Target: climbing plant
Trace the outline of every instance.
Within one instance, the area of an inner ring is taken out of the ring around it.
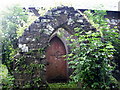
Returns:
[[[28,16],[24,15],[27,13],[25,12],[23,12],[22,7],[21,9],[20,5],[14,5],[14,6],[7,8],[7,9],[6,11],[2,11],[0,14],[1,15],[0,24],[1,30],[4,38],[2,39],[4,40],[1,40],[3,46],[2,50],[3,48],[3,52],[4,56],[5,54],[7,55],[2,58],[5,59],[4,58],[8,59],[11,51],[13,50],[9,50],[13,48],[14,50],[17,46],[17,32],[16,34],[17,29],[23,26],[23,24],[27,22],[27,20]],[[4,60],[2,61],[4,62]]]
[[[79,87],[83,89],[112,89],[117,87],[115,81],[116,83],[116,79],[112,76],[112,71],[113,71],[115,67],[115,63],[113,62],[114,56],[114,54],[116,51],[115,47],[113,46],[113,42],[112,42],[114,39],[118,41],[119,41],[118,38],[119,34],[117,29],[115,28],[112,29],[110,28],[108,23],[107,22],[107,18],[105,18],[106,12],[107,11],[99,10],[101,11],[95,10],[94,12],[88,11],[85,12],[86,15],[89,21],[96,29],[96,31],[89,31],[87,32],[81,28],[76,28],[74,29],[76,33],[69,38],[67,39],[74,43],[69,44],[70,47],[71,45],[71,53],[66,56],[68,56],[67,60],[69,60],[70,67],[74,69],[74,71],[71,77],[75,82],[77,82]],[[71,39],[71,37],[77,37],[77,39]],[[83,33],[84,31],[84,35]]]
[[[43,77],[41,74],[42,71],[43,73],[44,65],[42,62],[42,59],[41,62],[40,62],[35,59],[36,57],[34,56],[35,54],[39,60],[40,58],[41,60],[41,58],[44,53],[43,48],[40,48],[37,52],[32,50],[26,53],[23,54],[25,55],[19,56],[21,57],[15,59],[15,61],[14,70],[16,79],[23,78],[21,79],[26,79],[27,77],[27,80],[19,84],[19,82],[16,87],[19,88],[32,88],[30,87],[35,88],[37,88],[44,87],[46,84],[45,80],[43,80],[44,75]],[[21,76],[22,74],[24,77],[24,78]],[[16,75],[20,75],[19,77]],[[39,55],[38,57],[37,54]]]
[[[6,66],[2,64],[0,64],[0,88],[12,88],[13,87],[13,83],[14,79],[13,76],[8,73],[8,70]]]
[[[31,12],[22,11],[24,10],[18,4],[7,9],[7,11],[2,12],[1,15],[2,15],[0,23],[0,28],[1,28],[0,32],[2,32],[3,37],[4,38],[0,37],[2,45],[2,62],[7,68],[7,75],[9,75],[6,79],[2,79],[2,81],[5,80],[9,81],[10,82],[4,84],[4,82],[2,82],[2,83],[4,87],[2,88],[27,88],[34,87],[36,88],[44,86],[43,87],[47,84],[46,83],[45,80],[41,80],[43,79],[41,73],[41,72],[45,72],[43,71],[44,67],[43,61],[44,55],[44,49],[42,48],[37,49],[39,50],[29,50],[29,52],[24,53],[26,52],[17,53],[20,51],[17,47],[19,35],[20,37],[23,33],[25,28],[27,28],[36,18],[35,16],[31,16],[27,15]],[[25,80],[25,82],[20,82],[19,84],[19,80],[17,82],[17,78],[18,79],[23,79],[23,75],[25,77],[24,79],[28,78],[30,80]],[[17,54],[19,56],[21,53],[21,56],[17,58],[16,59]],[[9,84],[13,86],[8,86]],[[37,57],[34,56],[36,55]],[[1,85],[1,82],[0,83]]]

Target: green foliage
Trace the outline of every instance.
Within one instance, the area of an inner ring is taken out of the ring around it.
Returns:
[[[58,88],[56,89],[68,88],[66,89],[70,88],[68,89],[72,88],[70,89],[75,88],[76,89],[77,88],[77,84],[73,83],[74,82],[70,82],[68,83],[55,83],[49,84],[49,88],[51,89]]]
[[[16,46],[17,42],[17,38],[22,34],[24,30],[27,26],[26,22],[27,23],[29,21],[28,16],[27,14],[26,16],[26,12],[23,12],[23,9],[18,5],[14,5],[16,6],[13,6],[9,8],[7,8],[7,10],[0,13],[1,14],[0,25],[0,32],[1,38],[0,36],[0,41],[2,44],[2,61],[3,61],[2,63],[6,65],[7,69],[6,67],[7,73],[6,71],[7,75],[5,79],[4,77],[2,80],[3,81],[2,83],[4,87],[2,88],[6,88],[15,87],[13,84],[13,78],[12,76],[14,73],[13,63],[15,63],[14,60],[15,60],[14,57],[18,50],[14,48],[18,47]],[[43,67],[39,65],[34,66],[36,65],[30,65],[32,66],[28,68],[28,64],[27,66],[28,70],[26,70],[26,72],[28,71],[33,73],[32,70],[33,68],[38,69],[36,66],[41,67],[39,68]],[[19,62],[19,65],[23,64],[23,62],[26,63],[23,61],[24,57],[21,57],[16,63],[18,64]],[[20,73],[18,70],[19,68],[18,66],[14,69],[16,69],[16,71]],[[26,66],[24,65],[25,67],[23,68],[26,68]],[[29,26],[30,22],[28,24]],[[3,75],[3,72],[2,73]]]
[[[35,87],[33,86],[38,87],[41,85],[43,85],[41,77],[40,72],[43,70],[44,66],[44,65],[40,63],[36,60],[34,60],[35,58],[36,53],[35,51],[31,51],[26,53],[24,53],[24,55],[17,59],[16,60],[14,56],[18,53],[17,44],[17,38],[23,34],[25,28],[27,28],[36,18],[33,16],[27,15],[25,15],[30,13],[23,10],[19,5],[16,5],[9,8],[5,11],[1,13],[2,18],[1,16],[0,27],[0,33],[1,37],[0,38],[2,45],[2,59],[3,63],[7,66],[7,69],[10,75],[15,75],[16,73],[22,75],[27,75],[25,76],[31,79],[29,80],[27,80],[23,83],[21,84],[25,84],[22,87],[22,88]],[[4,86],[7,88],[9,88],[6,82],[8,82],[8,81],[12,83],[13,81],[11,76],[7,77],[3,80],[6,81],[1,83],[6,83]],[[44,51],[43,49],[39,49],[37,52],[38,57],[39,59],[44,57],[43,52]],[[27,56],[31,56],[31,62],[26,60],[29,60]],[[16,87],[14,84],[13,87]],[[21,76],[20,78],[22,78]],[[10,86],[10,83],[9,84]]]
[[[79,87],[83,89],[90,89],[88,88],[95,89],[105,89],[116,88],[115,82],[115,78],[112,75],[112,69],[113,71],[115,67],[115,63],[113,61],[114,56],[113,55],[116,51],[112,41],[115,39],[117,42],[118,40],[118,30],[116,29],[111,29],[108,24],[105,18],[104,19],[104,15],[106,15],[106,12],[104,11],[96,11],[93,13],[89,12],[91,11],[86,11],[85,13],[93,26],[96,27],[97,31],[96,32],[90,31],[86,32],[80,28],[75,28],[75,32],[78,32],[71,36],[71,37],[75,36],[78,38],[76,39],[67,39],[74,43],[68,44],[72,47],[71,52],[72,53],[68,54],[68,59],[66,60],[69,60],[70,67],[74,69],[74,71],[71,77],[74,81],[79,83]],[[83,35],[82,33],[84,32],[85,34]]]
[[[13,88],[13,85],[14,77],[8,73],[8,69],[7,69],[6,65],[1,64],[0,67],[0,83],[2,86],[2,88],[10,88],[8,89]]]
[[[91,24],[94,26],[98,25],[97,29],[101,34],[102,41],[107,42],[111,42],[111,43],[114,47],[115,51],[116,50],[113,55],[114,55],[114,58],[113,59],[116,64],[115,70],[113,71],[113,75],[118,81],[119,79],[118,78],[120,77],[116,76],[116,72],[117,74],[120,70],[119,69],[120,61],[119,63],[120,53],[120,48],[119,50],[120,46],[120,38],[119,40],[120,36],[120,32],[117,27],[117,25],[114,25],[114,27],[107,23],[109,22],[107,22],[108,20],[109,19],[105,18],[106,14],[106,11],[102,10],[103,11],[95,10],[94,13],[89,12],[91,11],[86,11],[85,13],[88,17],[90,21],[95,22]]]
[[[13,59],[14,61],[13,57],[14,59],[13,55],[15,55],[16,51],[17,50],[13,49],[13,47],[10,41],[4,40],[2,44],[3,44],[2,49],[2,59],[3,61],[2,62],[4,65],[1,64],[1,67],[0,67],[3,71],[2,70],[2,74],[6,76],[4,77],[3,75],[2,79],[2,86],[3,84],[2,88],[7,88],[5,89],[12,88],[13,88],[14,84],[13,68]]]
[[[9,70],[10,71],[12,70],[10,69],[9,69],[10,65],[12,68],[11,63],[13,61],[13,57],[15,54],[15,50],[16,52],[15,48],[17,47],[17,36],[16,32],[18,28],[23,26],[23,24],[27,22],[27,18],[29,17],[24,14],[27,12],[23,12],[23,10],[19,5],[15,5],[9,8],[7,8],[7,10],[0,13],[1,14],[0,25],[1,32],[2,36],[1,38],[2,38],[0,41],[1,42],[3,46],[2,47],[2,54],[3,64],[4,62],[7,66]]]
[[[1,14],[2,18],[1,16],[1,24],[0,22],[1,29],[7,39],[9,36],[9,38],[13,38],[13,40],[15,36],[16,38],[16,32],[18,28],[23,26],[27,21],[28,17],[29,16],[25,15],[27,13],[22,11],[24,10],[19,6],[21,5],[13,5],[15,6],[8,8],[5,12],[4,10]]]
[[[14,56],[16,53],[17,48],[16,50],[14,49],[12,43],[11,45],[11,41],[10,41],[6,39],[7,40],[5,40],[1,43],[3,44],[2,47],[2,63],[6,65],[8,69],[10,74],[14,74],[13,73],[12,69],[13,71],[12,67],[13,68],[12,64],[14,59]]]
[[[45,83],[43,84],[44,80],[43,82],[43,75],[42,77],[41,73],[45,67],[45,66],[44,64],[40,62],[35,59],[34,55],[36,55],[36,54],[40,56],[36,58],[40,58],[38,59],[42,58],[43,54],[43,48],[39,48],[41,49],[37,50],[37,52],[33,50],[30,51],[26,53],[24,53],[24,55],[19,58],[18,57],[15,61],[15,65],[14,72],[20,74],[18,75],[23,75],[26,77],[21,77],[21,79],[29,78],[25,81],[24,82],[23,84],[22,82],[21,88],[28,88],[35,87],[37,88],[42,86],[43,85],[45,85]],[[30,58],[26,57],[29,56],[30,56]]]
[[[2,79],[7,77],[8,71],[6,66],[1,64],[0,67],[0,83],[2,83]]]

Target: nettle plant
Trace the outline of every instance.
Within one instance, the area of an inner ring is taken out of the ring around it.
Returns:
[[[106,15],[106,11],[94,11],[94,13],[89,12],[91,11],[86,11],[85,13],[93,26],[95,27],[97,31],[96,32],[92,31],[85,32],[82,28],[76,28],[74,29],[76,33],[70,37],[74,37],[73,36],[77,37],[77,39],[73,39],[69,38],[67,39],[75,43],[73,43],[69,44],[72,49],[71,48],[71,52],[68,56],[67,60],[69,60],[70,67],[74,69],[74,71],[71,77],[74,81],[78,83],[79,87],[83,89],[89,89],[87,88],[94,89],[105,89],[116,88],[116,81],[114,77],[112,75],[112,71],[113,71],[115,67],[115,63],[113,61],[114,56],[113,55],[116,51],[112,43],[113,40],[111,39],[117,39],[118,37],[118,33],[116,28],[112,29],[111,30],[106,20],[108,19],[104,18],[104,15]],[[83,34],[84,32],[84,36]]]

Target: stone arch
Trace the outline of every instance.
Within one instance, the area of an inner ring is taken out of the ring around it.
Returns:
[[[63,28],[58,28],[50,37],[48,41],[48,42],[53,38],[56,36],[57,37],[62,41],[64,45],[66,50],[66,54],[68,54],[68,44],[67,46],[68,42],[69,41],[67,41],[65,36],[64,36],[66,32],[68,35],[69,35],[67,31],[64,29]],[[62,29],[63,33],[62,34],[64,35],[58,35],[61,34],[61,29]],[[60,30],[60,31],[59,32],[59,30]]]
[[[59,28],[63,28],[68,32],[71,34],[73,34],[75,32],[74,29],[75,27],[79,27],[83,28],[83,30],[87,31],[94,30],[96,29],[92,27],[92,26],[84,16],[84,14],[82,14],[79,10],[75,10],[73,7],[69,7],[65,6],[64,7],[60,7],[54,8],[51,10],[49,10],[42,18],[41,16],[36,20],[26,29],[25,30],[23,34],[19,39],[19,44],[24,45],[22,44],[27,44],[23,46],[25,46],[30,50],[25,50],[27,51],[32,50],[33,48],[33,50],[46,46],[46,44],[48,41],[51,35],[53,35],[54,32]],[[41,37],[37,39],[39,40],[36,40],[36,36],[39,37]]]
[[[21,54],[22,57],[24,53],[26,57],[28,57],[29,58],[25,60],[31,60],[32,62],[34,61],[42,64],[46,64],[45,61],[45,55],[39,57],[38,53],[38,49],[41,48],[46,48],[48,46],[49,42],[50,39],[55,36],[59,37],[63,42],[66,48],[68,54],[70,49],[67,45],[67,43],[71,43],[65,40],[65,38],[69,37],[70,35],[75,33],[74,28],[79,27],[86,31],[86,32],[92,30],[90,31],[96,30],[89,22],[86,18],[83,13],[78,10],[76,10],[72,7],[63,6],[61,7],[54,8],[50,10],[43,16],[38,17],[29,27],[25,29],[23,34],[18,40],[18,45],[21,50],[18,52],[23,52],[19,54],[19,58]],[[64,37],[60,37],[58,33],[57,34],[58,29],[60,32],[62,35],[62,30],[59,30],[60,29],[60,28],[64,29]],[[32,53],[28,55],[25,53],[30,51],[34,51],[34,58]],[[42,78],[44,78],[44,74],[46,73],[40,71],[41,73]],[[28,80],[23,78],[22,76],[23,81],[30,81]],[[35,76],[37,77],[37,75],[32,75]],[[16,57],[17,59],[17,54]],[[33,77],[28,77],[31,78]]]

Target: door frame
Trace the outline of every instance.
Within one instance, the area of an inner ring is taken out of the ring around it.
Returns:
[[[61,40],[65,47],[66,53],[67,55],[68,53],[68,47],[66,42],[68,42],[64,39],[66,38],[63,36],[62,37],[59,35],[57,34],[59,33],[57,29],[50,37],[48,41],[49,42],[55,37],[57,37]]]
[[[59,31],[58,28],[50,37],[48,41],[48,43],[55,37],[59,38],[63,44],[64,45],[66,54],[68,54],[68,47],[66,42],[68,41],[66,41],[64,36],[60,37],[62,36],[58,35]],[[68,61],[66,59],[66,67],[67,79],[68,82],[69,78],[69,71],[68,66],[69,68]],[[60,29],[61,29],[61,28],[60,27]]]

